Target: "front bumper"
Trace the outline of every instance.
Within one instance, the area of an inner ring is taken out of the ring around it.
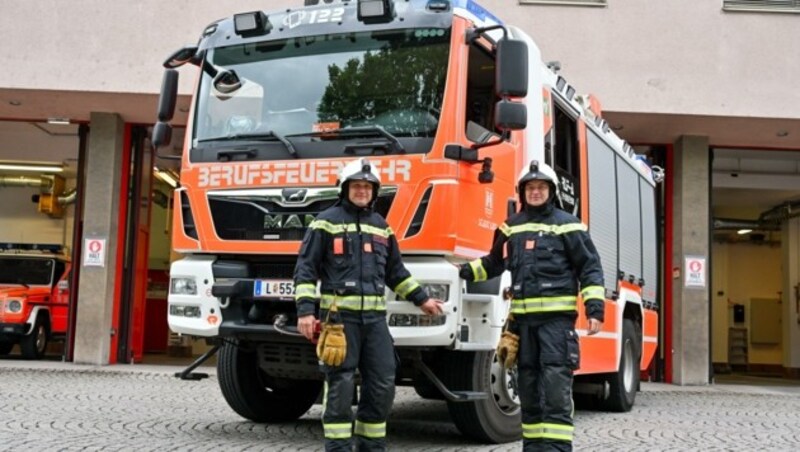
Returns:
[[[28,328],[28,324],[6,323],[0,323],[0,337],[19,337],[24,336]]]

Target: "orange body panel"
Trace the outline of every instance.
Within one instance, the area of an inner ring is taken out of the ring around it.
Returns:
[[[471,143],[465,138],[465,105],[464,86],[466,82],[468,47],[462,38],[469,23],[457,17],[453,23],[449,66],[452,70],[447,75],[441,117],[457,119],[440,121],[431,152],[426,155],[408,155],[374,156],[369,159],[377,166],[408,165],[408,180],[383,179],[384,186],[396,186],[398,190],[387,220],[395,232],[404,253],[435,251],[469,257],[463,250],[472,250],[473,254],[487,252],[494,230],[507,216],[507,201],[514,198],[514,185],[521,159],[519,150],[523,144],[522,132],[513,132],[511,141],[491,147],[495,183],[479,184],[478,179],[482,164],[461,162],[443,158],[445,145],[459,143],[468,147]],[[258,162],[190,163],[186,151],[182,160],[181,181],[189,200],[199,240],[187,237],[184,231],[180,196],[176,196],[173,211],[173,245],[176,250],[226,254],[231,253],[254,254],[297,254],[299,241],[221,240],[214,230],[207,193],[214,190],[280,187],[329,187],[335,184],[337,171],[350,158]],[[410,225],[420,199],[431,182],[437,182],[428,209],[436,214],[427,214],[422,231],[407,240],[403,237]],[[321,171],[321,182],[303,183],[299,175],[309,171]],[[190,124],[185,145],[188,150],[192,131]],[[447,181],[460,183],[447,185]],[[455,221],[457,217],[468,221]]]
[[[601,330],[598,334],[590,336],[585,334],[588,328],[588,323],[585,317],[583,303],[580,298],[578,302],[579,312],[576,326],[580,336],[580,367],[575,374],[607,373],[616,371],[619,351],[619,339],[621,327],[618,323],[618,307],[614,302],[606,300],[605,305],[604,322]]]

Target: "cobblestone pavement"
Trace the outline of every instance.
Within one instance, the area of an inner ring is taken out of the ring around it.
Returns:
[[[321,449],[320,405],[316,405],[297,422],[274,425],[260,425],[244,420],[228,408],[221,395],[211,368],[212,378],[193,382],[177,380],[171,374],[180,368],[168,366],[123,365],[96,367],[50,362],[29,362],[1,359],[0,364],[0,451],[63,450],[209,451],[230,450],[308,451]],[[800,443],[800,386],[760,386],[721,384],[701,387],[684,387],[644,382],[633,412],[623,414],[580,411],[576,413],[576,450],[654,451],[717,450],[797,451]],[[410,388],[399,388],[389,424],[390,449],[402,451],[508,451],[521,449],[520,443],[497,445],[479,445],[462,438],[451,422],[444,402],[420,400]]]

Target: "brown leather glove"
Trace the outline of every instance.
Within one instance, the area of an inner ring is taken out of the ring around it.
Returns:
[[[322,331],[317,344],[317,356],[324,364],[334,367],[339,366],[344,362],[346,355],[346,338],[344,332],[344,324],[337,324],[325,323],[322,328]]]
[[[519,336],[509,331],[504,331],[500,339],[496,352],[498,360],[506,369],[510,369],[516,363],[519,346]]]

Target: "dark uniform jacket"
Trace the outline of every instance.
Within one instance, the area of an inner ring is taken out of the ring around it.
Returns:
[[[428,299],[426,292],[412,277],[403,264],[395,235],[383,217],[369,208],[360,208],[345,200],[341,200],[334,206],[324,211],[311,223],[303,241],[294,275],[295,290],[298,316],[315,313],[315,304],[317,280],[321,281],[320,315],[324,316],[334,301],[344,320],[358,318],[367,321],[384,320],[386,310],[385,291],[386,285],[400,296],[418,306]]]
[[[509,218],[496,230],[492,248],[489,254],[462,267],[461,277],[468,280],[481,281],[500,275],[506,268],[511,271],[513,297],[511,311],[518,319],[521,314],[575,313],[579,288],[584,301],[587,316],[603,321],[605,291],[603,284],[603,274],[599,256],[584,225],[574,216],[554,207],[551,200],[548,204],[537,208],[529,206]]]

